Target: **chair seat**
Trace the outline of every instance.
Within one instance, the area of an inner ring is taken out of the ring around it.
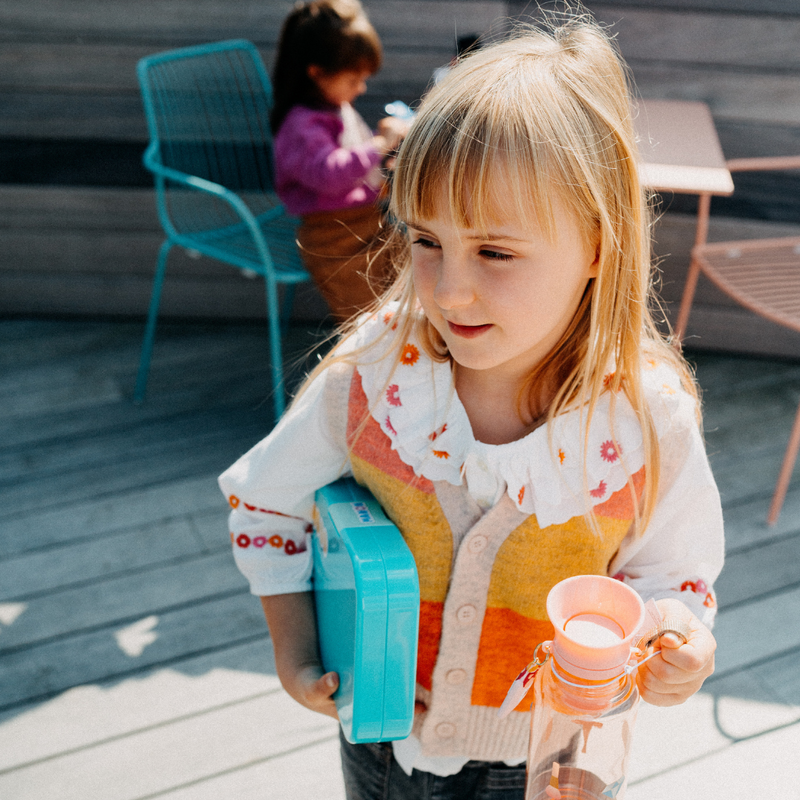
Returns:
[[[220,229],[212,229],[181,234],[176,240],[181,246],[197,250],[205,255],[251,270],[261,275],[265,274],[264,264],[249,229],[243,223]],[[308,274],[299,255],[296,239],[296,222],[293,218],[283,215],[277,218],[258,223],[268,243],[274,266],[274,275],[279,283],[299,283],[308,280]]]
[[[781,325],[800,332],[800,237],[735,241],[698,246],[693,251],[693,257],[699,262],[708,277],[743,306]]]

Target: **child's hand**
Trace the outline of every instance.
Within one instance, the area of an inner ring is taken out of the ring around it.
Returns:
[[[282,685],[289,695],[306,708],[339,719],[332,695],[339,686],[339,676],[334,672],[324,673],[321,665],[317,641],[317,632],[313,596],[309,591],[275,596],[265,596],[261,599],[273,642],[277,672]]]
[[[285,690],[299,703],[309,709],[332,717],[338,720],[338,715],[335,703],[332,697],[339,685],[339,678],[336,672],[323,673],[321,666],[313,665],[302,668],[291,678],[282,675],[282,680]]]
[[[714,653],[717,643],[708,628],[680,601],[669,599],[656,601],[664,619],[673,618],[684,620],[690,626],[690,634],[686,644],[673,634],[666,634],[659,639],[661,653],[646,663],[638,670],[637,681],[642,698],[648,703],[658,706],[670,706],[682,703],[699,690],[703,683],[714,671]]]
[[[399,119],[394,117],[387,117],[380,120],[377,127],[377,135],[374,139],[377,149],[385,155],[389,154],[396,150],[408,132],[410,125],[408,121]]]

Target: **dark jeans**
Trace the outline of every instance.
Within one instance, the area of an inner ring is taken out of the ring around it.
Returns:
[[[387,743],[353,745],[347,742],[340,731],[341,754],[347,800],[523,800],[525,787],[525,765],[510,767],[501,762],[469,761],[458,774],[444,777],[414,770],[409,777],[394,759],[392,745]]]

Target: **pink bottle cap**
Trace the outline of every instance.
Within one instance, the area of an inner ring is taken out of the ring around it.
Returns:
[[[635,591],[618,580],[602,576],[586,575],[565,579],[553,587],[548,595],[546,605],[549,618],[555,629],[552,653],[559,664],[572,675],[591,680],[609,680],[621,674],[630,657],[635,638],[645,618],[644,603]]]

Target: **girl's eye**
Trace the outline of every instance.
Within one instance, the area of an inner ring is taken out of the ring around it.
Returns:
[[[486,249],[480,249],[480,255],[490,260],[501,261],[508,261],[513,260],[514,256],[510,254]]]
[[[419,245],[426,249],[433,249],[439,247],[436,243],[429,239],[419,236],[411,243],[414,245]]]

